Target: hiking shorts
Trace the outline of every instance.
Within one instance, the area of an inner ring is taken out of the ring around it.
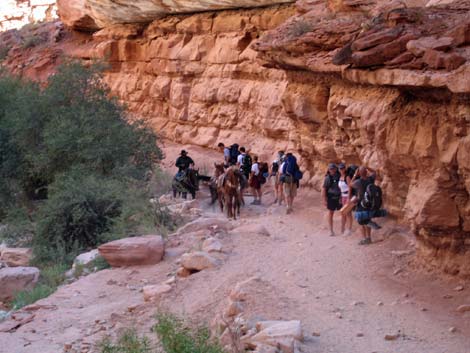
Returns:
[[[296,197],[297,193],[297,184],[295,183],[284,183],[283,185],[285,197]]]
[[[342,208],[342,204],[341,203],[340,198],[327,198],[327,209],[331,211],[337,211],[341,209]]]
[[[371,220],[370,213],[369,211],[364,209],[359,203],[356,208],[355,212],[354,213],[354,217],[357,221],[359,225],[363,226],[370,222]]]
[[[258,190],[261,189],[261,185],[259,176],[253,176],[250,180],[250,187],[251,187]]]

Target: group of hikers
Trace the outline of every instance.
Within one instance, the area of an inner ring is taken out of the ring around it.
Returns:
[[[333,221],[334,213],[338,210],[341,214],[341,233],[346,236],[352,233],[353,214],[361,228],[363,238],[359,244],[366,245],[371,243],[371,230],[381,228],[378,224],[374,222],[372,218],[386,216],[386,211],[382,209],[382,190],[375,184],[376,172],[368,168],[354,165],[347,166],[343,163],[329,163],[322,187],[322,199],[324,206],[327,210],[327,215],[330,235],[334,237]],[[272,181],[275,197],[274,203],[280,205],[285,202],[287,215],[293,212],[293,203],[303,175],[297,162],[297,158],[291,153],[278,152],[276,158],[271,164],[260,162],[258,156],[250,154],[245,148],[235,144],[228,146],[221,142],[217,145],[223,156],[223,169],[235,171],[239,177],[242,201],[244,189],[251,188],[253,199],[252,205],[261,205],[262,195],[262,187],[268,180]],[[194,162],[184,149],[177,160],[178,173],[182,173],[194,166]]]
[[[225,168],[237,168],[240,172],[244,180],[242,184],[249,186],[254,197],[252,205],[261,205],[262,195],[262,187],[269,179],[273,183],[275,194],[275,203],[281,206],[284,201],[286,205],[286,213],[289,214],[293,211],[293,202],[295,197],[303,175],[298,165],[296,157],[291,153],[286,153],[283,151],[279,151],[276,158],[269,167],[267,163],[260,162],[258,156],[252,156],[246,151],[245,147],[239,147],[238,143],[227,147],[222,142],[217,145],[219,149],[223,154]]]

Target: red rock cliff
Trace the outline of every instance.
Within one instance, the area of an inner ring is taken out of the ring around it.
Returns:
[[[299,0],[296,5],[278,5],[260,9],[226,11],[164,17],[149,24],[110,25],[92,34],[67,32],[56,26],[55,44],[32,50],[26,54],[13,46],[5,63],[15,70],[43,80],[51,71],[51,63],[59,60],[61,53],[87,60],[94,58],[107,59],[112,66],[105,76],[113,92],[128,105],[133,114],[146,118],[159,133],[176,142],[214,148],[218,141],[246,145],[263,158],[270,158],[277,149],[293,150],[300,155],[306,183],[318,188],[327,162],[340,160],[368,165],[379,170],[388,208],[393,215],[411,224],[418,238],[419,253],[428,263],[450,273],[470,276],[470,79],[470,26],[468,21],[470,6],[467,1],[455,1],[451,4],[425,8],[426,1]]]

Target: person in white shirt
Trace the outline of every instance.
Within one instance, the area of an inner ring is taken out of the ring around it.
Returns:
[[[279,151],[277,157],[278,158],[273,161],[271,168],[270,178],[273,180],[273,184],[275,193],[275,197],[274,204],[279,203],[277,204],[281,205],[285,198],[283,191],[283,186],[281,182],[280,181],[281,169],[282,171],[281,166],[284,160],[284,151]]]
[[[222,152],[223,152],[224,158],[224,166],[227,168],[229,166],[230,162],[230,149],[229,147],[225,147],[224,143],[220,142],[218,145],[219,150]]]
[[[253,159],[253,163],[251,168],[250,179],[249,184],[252,189],[252,190],[254,197],[254,201],[251,203],[254,205],[260,205],[261,203],[261,197],[262,193],[261,191],[260,172],[258,160],[258,156],[254,156]]]

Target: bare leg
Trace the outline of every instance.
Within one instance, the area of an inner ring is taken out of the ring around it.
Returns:
[[[333,236],[335,235],[333,228],[333,221],[334,211],[329,210],[328,213],[328,220],[330,231],[330,235]]]
[[[344,234],[345,230],[346,221],[347,215],[343,215],[342,213],[341,218],[341,233]]]

